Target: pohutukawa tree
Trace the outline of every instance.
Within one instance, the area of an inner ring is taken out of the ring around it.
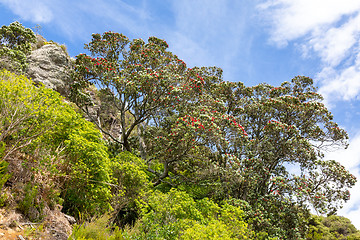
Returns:
[[[252,87],[246,87],[241,83],[220,83],[216,96],[225,103],[227,113],[233,116],[236,121],[243,126],[248,136],[248,140],[245,146],[241,143],[229,148],[227,164],[222,164],[222,176],[224,184],[222,189],[227,189],[233,197],[245,200],[261,209],[266,210],[262,213],[258,212],[260,224],[277,224],[282,221],[268,222],[264,221],[269,218],[269,212],[279,216],[273,219],[294,218],[294,212],[299,212],[300,208],[307,209],[311,206],[321,213],[333,213],[350,197],[349,190],[356,182],[356,178],[335,160],[324,160],[324,151],[332,148],[347,147],[348,134],[334,122],[332,115],[321,102],[322,98],[316,91],[312,79],[305,77],[296,77],[290,82],[285,82],[279,87],[274,87],[267,84],[262,84]],[[299,231],[300,225],[287,219],[286,228],[295,230],[289,236]],[[276,209],[269,210],[277,205]]]
[[[154,113],[167,106],[174,104],[174,97],[169,96],[178,83],[181,76],[185,69],[185,64],[170,52],[166,51],[167,46],[166,42],[153,37],[149,39],[147,45],[142,39],[136,39],[131,42],[124,35],[111,32],[107,32],[102,35],[98,34],[93,34],[93,40],[85,47],[91,52],[92,57],[82,54],[78,55],[76,60],[75,75],[75,83],[73,87],[73,99],[111,140],[123,145],[124,149],[131,151],[129,140],[130,135],[137,126],[149,119]],[[90,112],[91,99],[85,92],[81,92],[83,88],[88,86],[93,83],[105,97],[101,99],[103,104],[108,103],[108,108],[99,108],[98,117],[106,110],[106,117],[113,117],[113,123],[120,126],[120,131],[118,136],[110,131],[112,126],[107,126],[103,119],[95,119]]]
[[[278,234],[295,238],[305,232],[301,227],[301,216],[311,206],[323,213],[334,213],[349,196],[349,190],[355,183],[356,179],[337,162],[324,160],[324,150],[334,147],[346,147],[348,136],[333,120],[331,114],[321,102],[322,98],[317,92],[310,78],[296,77],[290,82],[285,82],[279,87],[262,84],[252,87],[247,87],[241,83],[223,82],[221,69],[215,67],[205,68],[187,68],[184,62],[167,50],[167,42],[151,36],[147,43],[140,39],[130,40],[122,34],[107,32],[103,34],[93,34],[92,40],[86,47],[92,55],[81,54],[76,57],[72,90],[72,99],[100,129],[109,140],[121,146],[121,150],[137,152],[147,162],[149,171],[155,175],[155,185],[165,182],[175,185],[182,181],[194,184],[209,184],[214,191],[207,192],[221,198],[231,197],[247,201],[253,208],[257,216],[254,222],[259,228],[271,228],[274,236]],[[96,98],[100,99],[95,113],[92,101]],[[91,91],[90,85],[97,86],[98,91]],[[290,166],[298,170],[289,171]]]
[[[185,171],[185,165],[188,169],[194,169],[194,162],[205,164],[211,151],[229,142],[222,136],[225,132],[219,129],[225,119],[231,127],[236,127],[240,131],[238,135],[244,135],[244,130],[236,123],[232,122],[215,110],[214,106],[218,103],[209,96],[214,86],[222,81],[222,71],[217,68],[187,68],[185,63],[175,55],[165,49],[169,48],[166,42],[151,36],[146,44],[142,39],[135,39],[131,41],[122,34],[107,32],[102,35],[94,34],[91,42],[84,47],[91,52],[91,56],[80,54],[76,58],[71,98],[101,130],[109,140],[122,146],[124,150],[131,151],[135,148],[139,150],[141,157],[149,162],[149,170],[158,177],[157,185],[169,175],[169,170],[179,176]],[[99,90],[97,97],[101,99],[95,115],[89,85],[95,85]],[[163,165],[161,171],[156,171],[151,168],[152,164],[155,160]],[[117,125],[118,131],[113,130]]]

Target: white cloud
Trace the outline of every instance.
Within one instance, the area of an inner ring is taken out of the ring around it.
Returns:
[[[331,27],[326,30],[327,31],[314,33],[311,40],[308,43],[309,47],[313,48],[314,51],[318,53],[325,65],[336,66],[340,64],[342,60],[343,60],[349,56],[349,51],[358,41],[360,30],[360,13],[355,16],[342,25],[338,27]]]
[[[360,92],[360,66],[359,62],[360,46],[360,1],[356,0],[271,0],[257,6],[265,16],[271,25],[270,41],[278,46],[283,47],[287,46],[291,42],[296,42],[296,44],[302,46],[303,56],[315,56],[320,59],[322,69],[315,79],[320,85],[320,90],[330,107],[335,100],[351,100],[359,98]]]
[[[350,200],[346,203],[342,209],[338,211],[338,214],[346,217],[350,219],[357,229],[360,229],[360,204],[359,206],[360,198],[360,174],[359,170],[360,162],[360,131],[358,131],[357,135],[351,140],[348,148],[343,150],[339,150],[335,152],[330,153],[325,156],[326,159],[331,159],[336,160],[346,167],[350,172],[357,177],[358,181],[352,189],[350,190],[351,196]]]
[[[339,100],[349,100],[358,99],[360,95],[360,64],[355,64],[355,65],[348,67],[345,69],[338,71],[333,68],[329,67],[323,69],[321,73],[319,73],[317,77],[321,82],[321,86],[319,89],[319,93],[325,97],[325,102],[327,106],[332,106],[333,103]]]
[[[51,21],[54,17],[54,15],[51,9],[51,7],[52,1],[46,1],[26,0],[0,0],[0,4],[1,3],[8,7],[12,11],[16,14],[20,16],[23,20],[30,21],[37,23],[47,23]]]
[[[343,16],[357,12],[360,8],[360,1],[354,0],[275,0],[271,0],[257,6],[267,18],[271,21],[272,29],[271,40],[280,45],[284,46],[290,41],[306,35],[310,33],[315,34],[318,32],[326,31],[328,26],[339,21]]]

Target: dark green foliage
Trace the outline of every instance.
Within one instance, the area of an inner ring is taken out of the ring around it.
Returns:
[[[36,37],[34,33],[31,29],[25,27],[18,22],[14,22],[7,26],[2,26],[0,29],[0,68],[4,68],[13,71],[23,73],[27,65],[26,61],[26,57],[31,51],[31,43],[36,43]]]
[[[339,237],[343,236],[347,236],[353,233],[356,233],[357,231],[355,227],[351,224],[350,220],[344,217],[340,216],[333,215],[327,217],[322,220],[322,224],[327,227],[329,228],[330,232]]]
[[[3,195],[2,192],[3,187],[6,182],[11,176],[11,174],[9,174],[8,175],[7,170],[9,163],[5,161],[4,160],[0,160],[0,206],[1,208],[4,204],[6,200],[6,196]],[[4,142],[0,142],[0,159],[2,159],[5,149],[5,144]]]
[[[39,200],[38,191],[38,187],[37,185],[33,185],[29,183],[25,185],[24,189],[23,198],[18,204],[18,208],[25,216],[29,218],[30,221],[37,221],[41,220],[44,216],[43,215],[44,202],[41,201],[43,200]]]
[[[312,215],[309,219],[307,224],[309,228],[308,232],[305,239],[322,239],[326,240],[345,239],[360,239],[360,232],[355,228],[353,224],[351,224],[350,220],[346,218],[341,216],[333,215],[326,217]]]
[[[0,191],[4,185],[8,179],[9,179],[11,175],[7,173],[7,168],[9,164],[8,162],[1,160],[0,161]]]

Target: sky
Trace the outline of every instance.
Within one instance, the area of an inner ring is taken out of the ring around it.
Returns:
[[[91,33],[102,33],[109,30],[122,33],[131,39],[138,38],[146,39],[152,35],[166,40],[172,52],[185,61],[189,67],[198,66],[220,66],[224,72],[224,81],[240,81],[250,86],[265,82],[276,86],[301,74],[313,78],[319,91],[324,97],[324,102],[334,115],[334,119],[350,136],[348,149],[326,153],[326,159],[335,159],[341,163],[360,180],[360,0],[181,0],[84,0],[80,1],[68,0],[0,0],[0,25],[8,25],[15,20],[21,22],[24,26],[35,29],[47,39],[66,45],[70,55],[75,56],[85,51],[83,45],[91,40]],[[360,181],[351,191],[351,198],[338,213],[349,218],[356,227],[360,228]]]

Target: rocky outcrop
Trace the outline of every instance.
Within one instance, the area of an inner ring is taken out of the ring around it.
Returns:
[[[8,209],[0,208],[0,239],[26,239],[20,237],[25,236],[25,231],[29,235],[27,239],[35,239],[58,240],[67,240],[72,232],[72,226],[71,226],[74,222],[70,223],[68,218],[69,216],[63,213],[58,209],[51,210],[49,209],[44,209],[45,214],[46,216],[40,224],[31,222],[25,217],[21,214],[12,209]],[[41,229],[37,228],[41,227]]]
[[[67,96],[70,77],[68,70],[71,64],[71,60],[65,50],[60,46],[56,44],[46,44],[38,49],[34,50],[28,58],[28,68],[25,74],[30,78],[36,83],[43,83],[47,87],[52,89],[58,92],[64,96]]]

